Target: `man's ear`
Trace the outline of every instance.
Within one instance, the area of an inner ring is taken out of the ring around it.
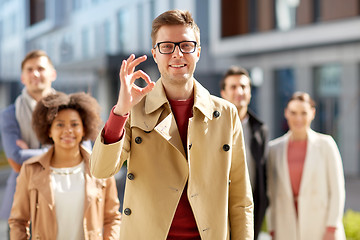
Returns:
[[[52,76],[52,82],[55,81],[57,77],[57,73],[55,69],[53,69]]]
[[[221,97],[224,99],[226,98],[225,92],[226,91],[222,90],[220,92]]]
[[[195,62],[198,62],[200,57],[201,49],[201,47],[198,47],[197,50],[197,61]]]
[[[21,80],[21,83],[24,84],[23,75],[23,73],[21,73],[21,78],[20,76]]]
[[[154,61],[157,63],[156,56],[156,49],[152,48],[151,51]]]

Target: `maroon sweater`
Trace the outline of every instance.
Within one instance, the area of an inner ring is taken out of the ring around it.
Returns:
[[[167,239],[172,240],[180,239],[187,240],[201,240],[196,223],[187,195],[187,184],[184,188],[171,225]],[[169,100],[178,128],[186,154],[188,120],[192,117],[192,110],[194,99],[192,98],[184,101]],[[104,127],[104,135],[103,135],[105,143],[109,144],[118,141],[122,138],[124,128],[128,115],[124,116],[117,116],[111,111],[109,118]]]

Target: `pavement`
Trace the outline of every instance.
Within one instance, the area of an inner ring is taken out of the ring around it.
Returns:
[[[349,209],[351,209],[355,211],[360,212],[360,176],[356,176],[358,177],[345,177],[346,194],[345,211]],[[3,196],[5,188],[6,180],[10,172],[10,168],[2,168],[4,169],[0,169],[0,205],[2,202]],[[0,239],[3,240],[7,239],[7,221],[3,220],[0,220]],[[258,240],[271,240],[270,236],[266,233],[261,233]]]

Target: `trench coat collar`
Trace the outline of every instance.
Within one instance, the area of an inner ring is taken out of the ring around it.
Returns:
[[[300,183],[299,197],[306,187],[306,186],[311,178],[309,177],[313,169],[313,163],[312,155],[314,151],[313,149],[316,148],[316,132],[311,129],[307,129],[307,147],[304,164],[303,171]],[[290,197],[293,197],[293,193],[292,189],[288,166],[287,152],[291,134],[291,131],[289,131],[283,136],[282,153],[283,154],[279,172],[284,174],[280,174],[282,181],[285,186],[286,190]]]
[[[40,156],[35,158],[32,162],[34,163],[38,162],[41,166],[42,170],[40,174],[34,175],[33,181],[35,185],[39,190],[39,191],[43,196],[49,204],[49,208],[53,209],[55,205],[55,201],[53,192],[51,188],[50,179],[51,172],[50,171],[50,162],[54,152],[54,148],[52,145],[46,153]],[[89,163],[90,153],[88,150],[81,145],[80,147],[80,151],[83,158],[84,164],[85,189],[86,197],[84,207],[84,213],[90,205],[93,199],[97,197],[97,191],[98,187],[104,185],[104,180],[94,178],[90,173]]]
[[[196,108],[205,116],[210,120],[213,118],[214,106],[211,100],[210,94],[199,82],[194,79],[194,108]],[[160,107],[168,102],[161,78],[156,82],[154,89],[147,95],[145,102],[145,113],[148,114],[152,113],[159,109]]]

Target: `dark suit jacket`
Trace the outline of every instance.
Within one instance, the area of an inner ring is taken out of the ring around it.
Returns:
[[[268,200],[266,190],[267,190],[266,175],[266,168],[268,137],[268,130],[266,125],[256,117],[256,115],[250,110],[248,110],[249,120],[249,124],[251,132],[250,150],[252,155],[255,162],[255,186],[253,190],[254,210],[254,239],[257,239],[259,232],[260,232],[266,209],[268,205]]]

